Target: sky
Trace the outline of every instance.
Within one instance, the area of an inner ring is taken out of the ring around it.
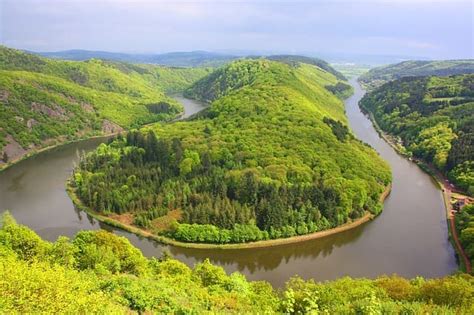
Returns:
[[[152,53],[199,50],[218,51],[245,51],[303,53],[350,53],[357,54],[418,56],[437,59],[474,58],[474,1],[470,0],[315,0],[311,1],[269,0],[242,1],[217,0],[197,1],[165,0],[0,0],[0,43],[9,47],[37,51],[53,51],[73,49],[99,50],[119,52]]]

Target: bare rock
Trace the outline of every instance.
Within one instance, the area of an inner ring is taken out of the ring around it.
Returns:
[[[10,94],[10,92],[5,90],[0,90],[0,101],[3,102],[7,102],[9,98]]]
[[[88,113],[94,112],[94,107],[90,104],[85,102],[81,102],[80,105],[82,109],[86,112],[90,112]]]
[[[69,120],[69,118],[65,109],[60,106],[56,104],[51,105],[53,108],[47,106],[43,104],[35,102],[31,102],[31,108],[33,111],[41,113],[50,116],[48,117],[53,117],[63,121],[65,121]]]
[[[10,135],[6,136],[7,143],[3,148],[1,155],[3,158],[5,152],[9,162],[17,159],[24,155],[27,151]]]
[[[106,134],[112,134],[120,132],[122,132],[124,129],[118,125],[110,121],[105,119],[102,124],[102,131]]]
[[[33,127],[34,126],[38,124],[38,123],[39,122],[34,119],[29,119],[26,124],[29,130],[31,130]]]

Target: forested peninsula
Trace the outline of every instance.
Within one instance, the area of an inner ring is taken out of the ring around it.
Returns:
[[[274,61],[260,58],[255,60],[238,60],[216,70],[184,91],[186,96],[211,103],[208,108],[190,120],[168,124],[155,124],[117,137],[83,158],[74,173],[69,187],[74,199],[91,212],[116,222],[135,227],[151,235],[158,235],[183,242],[223,244],[249,242],[290,237],[330,229],[350,222],[370,213],[376,215],[382,210],[381,196],[391,181],[391,174],[388,166],[372,148],[356,139],[348,128],[343,103],[340,98],[350,86],[329,72],[315,65],[296,60]]]

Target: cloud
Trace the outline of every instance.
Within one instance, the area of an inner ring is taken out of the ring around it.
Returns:
[[[178,0],[171,1],[131,0],[0,0],[0,7],[3,14],[1,18],[0,39],[5,45],[34,50],[57,50],[77,48],[119,51],[140,51],[157,52],[177,50],[211,50],[222,49],[304,51],[355,51],[360,53],[422,55],[436,57],[472,57],[473,49],[472,4],[468,1],[393,0],[363,0],[283,1],[277,0],[241,1],[225,0],[218,1]]]

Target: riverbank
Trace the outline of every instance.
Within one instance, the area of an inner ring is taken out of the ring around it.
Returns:
[[[0,172],[3,171],[20,162],[35,156],[41,153],[66,145],[83,141],[94,139],[105,138],[114,136],[120,134],[120,133],[130,131],[125,129],[120,131],[109,133],[94,135],[95,136],[81,137],[76,139],[65,141],[61,141],[60,139],[56,139],[58,143],[29,151],[25,154],[12,160],[0,165]],[[184,119],[186,115],[184,110],[177,114],[176,118],[161,122],[166,123],[178,121]],[[152,122],[154,123],[149,123],[142,126],[139,128],[143,128],[149,125],[155,124],[160,122]]]
[[[117,133],[112,133],[81,138],[79,138],[72,140],[61,142],[30,151],[27,153],[0,166],[0,172],[1,172],[9,168],[22,161],[26,160],[35,156],[41,153],[61,147],[67,145],[80,142],[94,139],[107,138],[111,137],[120,133],[121,132],[115,132]]]
[[[66,190],[75,207],[79,210],[83,211],[95,219],[101,222],[137,235],[143,237],[154,240],[163,244],[187,248],[202,249],[234,249],[257,248],[263,248],[297,243],[322,238],[349,230],[357,227],[370,221],[376,217],[376,216],[367,211],[364,216],[355,220],[334,228],[303,235],[300,235],[287,238],[275,239],[252,242],[244,243],[222,244],[192,243],[178,241],[164,236],[156,235],[148,231],[136,227],[132,225],[122,223],[109,217],[103,215],[84,205],[78,197],[70,179],[66,185]],[[383,204],[391,191],[391,185],[389,184],[382,193],[379,200]]]
[[[393,169],[392,191],[384,204],[384,210],[371,222],[346,231],[315,240],[280,246],[250,249],[197,249],[164,245],[151,239],[100,223],[82,211],[77,211],[65,190],[65,184],[71,174],[71,170],[78,161],[77,151],[91,152],[100,144],[101,140],[83,141],[58,148],[17,164],[0,174],[0,212],[8,208],[19,223],[31,227],[42,237],[53,242],[62,234],[72,238],[81,230],[94,230],[102,227],[118,235],[125,237],[148,257],[160,257],[164,250],[168,250],[177,259],[191,267],[207,258],[230,273],[239,270],[250,280],[267,280],[276,287],[284,287],[287,280],[295,274],[307,279],[312,278],[324,281],[346,276],[374,278],[382,274],[396,274],[409,278],[420,276],[428,278],[441,277],[456,272],[459,268],[453,247],[449,242],[444,210],[438,187],[421,169],[401,157],[382,139],[378,136],[371,122],[360,111],[356,103],[364,95],[355,81],[351,81],[355,88],[355,95],[346,101],[346,109],[351,128],[358,138],[374,147]]]
[[[449,239],[454,248],[459,259],[459,269],[468,273],[472,273],[472,269],[470,261],[461,245],[455,224],[455,218],[451,204],[451,189],[449,186],[449,182],[446,177],[427,163],[418,159],[414,159],[407,153],[406,149],[395,141],[392,136],[382,130],[376,121],[372,113],[363,111],[365,115],[369,118],[380,137],[388,144],[399,154],[414,163],[427,174],[436,182],[442,193],[443,201],[446,212],[446,216]]]

